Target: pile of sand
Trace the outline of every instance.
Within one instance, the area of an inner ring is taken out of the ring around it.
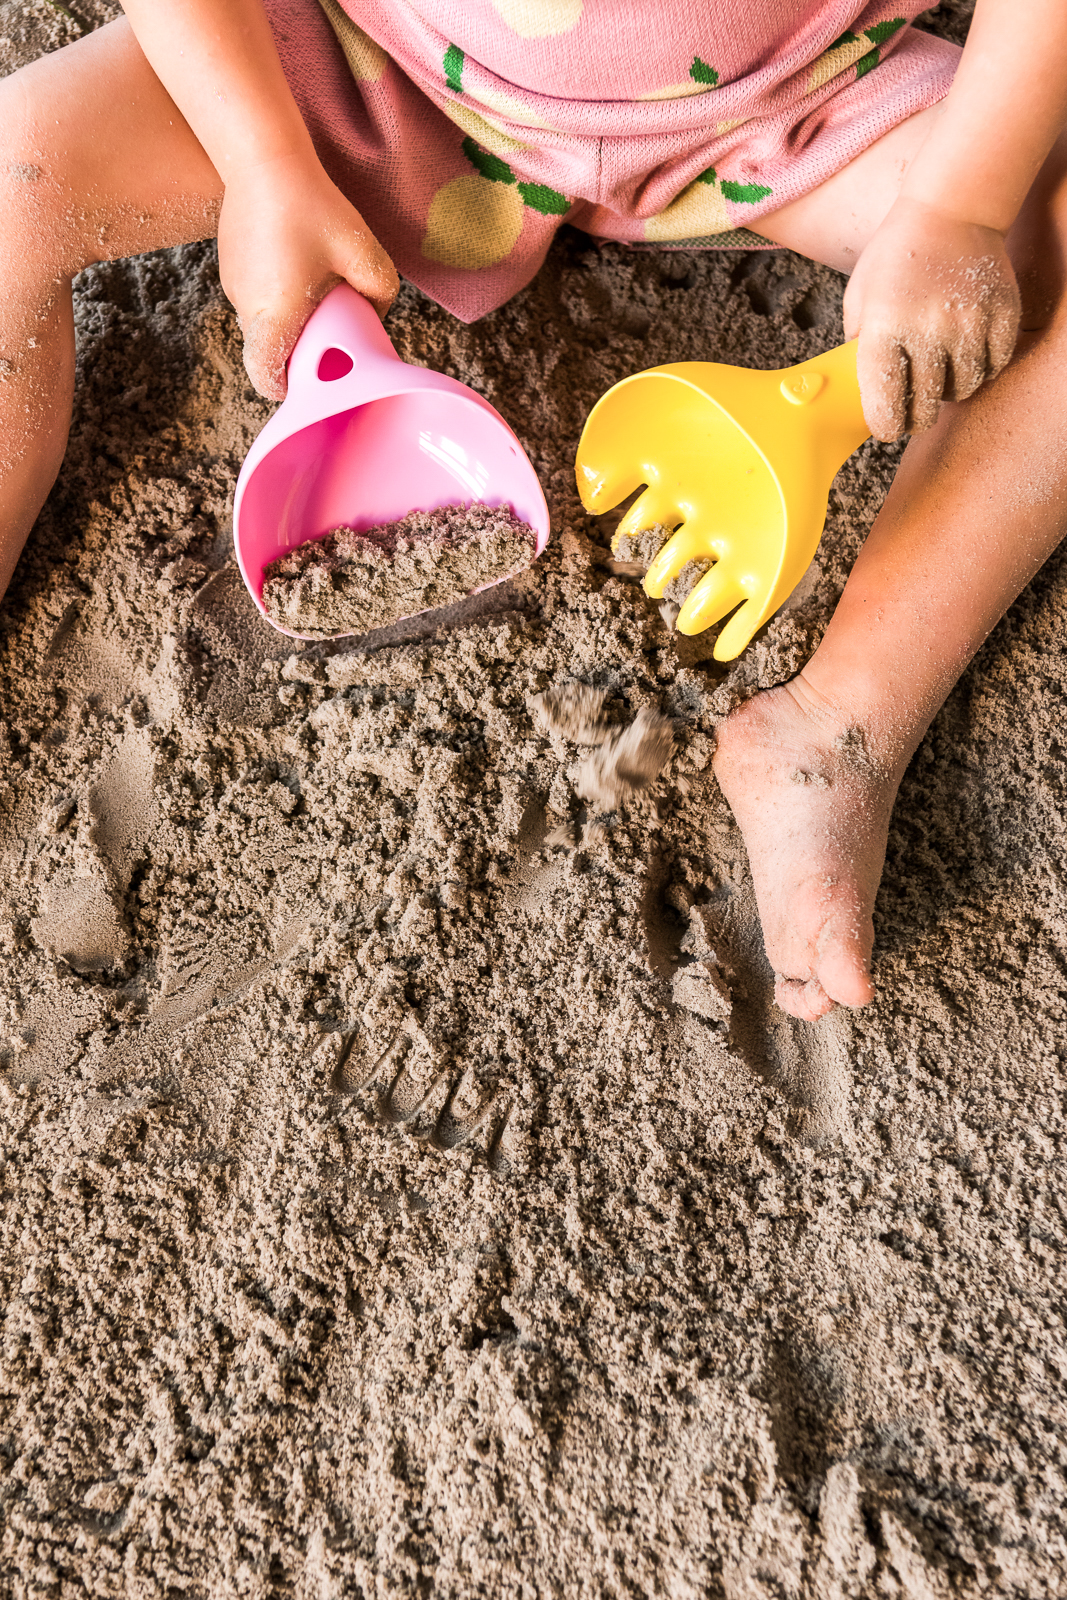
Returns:
[[[303,638],[320,639],[371,631],[433,608],[450,605],[520,572],[534,559],[537,538],[531,528],[513,516],[509,508],[475,503],[443,507],[431,512],[415,511],[396,522],[360,532],[340,527],[322,539],[302,543],[267,566],[262,598],[269,618]]]
[[[1064,1568],[1065,930],[1062,718],[1067,565],[1057,557],[995,632],[933,726],[904,783],[878,908],[878,1002],[809,1027],[774,1011],[740,838],[709,774],[717,721],[738,696],[791,675],[817,639],[900,453],[869,443],[838,477],[820,558],[789,606],[729,670],[711,660],[713,636],[673,636],[636,579],[611,570],[610,525],[583,516],[572,483],[572,448],[589,405],[625,372],[667,360],[798,361],[839,340],[840,280],[787,255],[600,252],[568,233],[525,295],[470,330],[405,289],[389,326],[402,356],[441,366],[497,403],[529,448],[551,500],[554,543],[529,572],[483,596],[370,638],[296,649],[258,617],[234,569],[228,516],[237,466],[271,408],[251,395],[209,247],[87,271],[77,283],[83,378],[70,456],[2,613],[0,1212],[0,1568],[11,1596],[723,1596],[749,1599],[1062,1594]],[[616,806],[586,796],[585,764],[629,738],[646,752]]]

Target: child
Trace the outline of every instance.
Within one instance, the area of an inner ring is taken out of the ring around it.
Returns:
[[[820,646],[796,680],[753,698],[723,724],[714,768],[746,838],[779,1005],[803,1019],[871,999],[872,912],[897,785],[928,724],[975,649],[1062,536],[1067,454],[1055,424],[1067,404],[1063,263],[1067,237],[1067,8],[1058,0],[979,0],[964,55],[905,26],[920,6],[846,0],[754,0],[746,7],[604,0],[320,0],[126,0],[127,16],[0,83],[0,254],[0,593],[63,459],[75,365],[70,278],[87,264],[218,234],[222,283],[240,315],[248,373],[264,395],[283,396],[285,360],[312,306],[343,277],[385,313],[398,286],[394,265],[467,319],[498,304],[533,276],[561,219],[617,239],[706,237],[740,224],[853,275],[845,297],[846,333],[857,333],[865,414],[878,438],[917,433]]]

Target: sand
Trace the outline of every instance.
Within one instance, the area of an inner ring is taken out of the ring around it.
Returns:
[[[656,782],[673,752],[675,736],[671,720],[644,706],[632,721],[615,728],[607,718],[609,691],[574,680],[557,683],[528,702],[536,726],[550,735],[556,734],[580,745],[598,746],[574,771],[574,787],[577,798],[591,802],[595,813],[617,811]]]
[[[634,535],[622,535],[617,542],[615,550],[615,568],[621,575],[642,576],[671,536],[672,530],[659,524]],[[674,615],[699,581],[711,569],[712,561],[692,559],[684,564],[663,590],[664,606],[674,608]],[[674,625],[672,616],[668,625]]]
[[[303,638],[324,639],[374,630],[430,609],[451,605],[490,585],[518,574],[536,555],[536,536],[530,527],[513,516],[509,508],[474,503],[413,512],[397,522],[361,531],[339,527],[324,538],[299,545],[266,567],[263,602],[270,619]]]
[[[400,352],[470,382],[505,413],[531,453],[551,501],[554,541],[528,573],[448,610],[365,638],[297,647],[258,617],[234,568],[229,517],[236,468],[271,408],[250,393],[208,245],[85,272],[77,284],[82,378],[71,451],[1,613],[0,968],[0,1592],[13,1597],[501,1597],[672,1596],[749,1600],[1062,1595],[1067,1577],[1064,1270],[1067,1206],[1063,699],[1067,561],[1057,556],[996,629],[936,720],[905,779],[877,910],[877,1002],[806,1026],[774,1010],[741,841],[709,773],[717,721],[739,697],[789,677],[816,642],[900,454],[868,443],[838,476],[818,561],[788,605],[735,664],[712,661],[713,636],[672,635],[637,579],[611,571],[612,520],[585,517],[572,484],[572,448],[593,400],[625,372],[668,360],[796,362],[840,340],[840,279],[781,252],[727,256],[597,249],[568,232],[522,297],[469,330],[405,288],[389,326]],[[607,812],[578,793],[581,764],[644,713],[668,720],[673,745],[657,777]],[[71,36],[67,21],[46,7],[15,9],[5,66]],[[577,681],[591,693],[562,727],[537,714],[536,697]]]

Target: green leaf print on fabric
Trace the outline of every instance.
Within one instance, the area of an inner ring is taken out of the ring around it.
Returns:
[[[755,204],[771,195],[772,191],[768,186],[753,183],[747,184],[718,178],[715,167],[709,167],[697,175],[665,209],[644,222],[645,241],[665,242],[726,235],[738,229],[727,208],[727,202]]]
[[[904,17],[895,17],[872,25],[859,34],[846,29],[813,64],[805,89],[809,95],[853,66],[858,80],[879,64],[881,47],[907,23]]]
[[[511,167],[503,160],[480,147],[473,138],[468,137],[463,140],[461,148],[467,159],[481,176],[494,182],[515,186],[523,204],[543,215],[565,215],[570,208],[570,201],[568,197],[546,185],[525,181],[518,181]]]
[[[570,208],[570,202],[565,195],[547,186],[534,183],[519,182],[518,189],[524,204],[544,215],[565,215]]]
[[[870,40],[873,45],[878,46],[884,43],[896,32],[905,25],[905,18],[898,17],[874,25],[864,31],[865,37]]]
[[[905,18],[895,18],[872,26],[864,31],[864,37],[872,42],[875,48],[861,57],[856,64],[856,76],[857,80],[877,66],[880,60],[880,46],[884,43],[905,24]]]
[[[454,44],[449,43],[444,55],[443,64],[446,88],[452,92],[459,94],[463,92],[462,83],[462,76],[465,58],[463,50]]]
[[[690,77],[694,82],[714,88],[719,82],[719,73],[696,55],[690,69]]]
[[[768,187],[758,184],[741,184],[725,179],[720,182],[721,194],[729,201],[736,203],[749,203],[754,204],[771,195],[773,191]]]
[[[462,149],[465,156],[482,176],[496,182],[511,184],[516,182],[514,173],[506,162],[479,147],[472,138],[468,137],[462,141]]]

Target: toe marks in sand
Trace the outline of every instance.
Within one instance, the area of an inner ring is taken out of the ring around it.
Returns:
[[[429,1047],[413,1014],[409,1013],[383,1050],[367,1049],[367,1038],[358,1029],[341,1035],[340,1049],[328,1041],[339,1038],[330,1034],[321,1049],[334,1054],[327,1091],[334,1096],[354,1096],[371,1092],[372,1116],[382,1127],[397,1127],[445,1155],[473,1144],[484,1129],[488,1138],[478,1142],[491,1169],[498,1171],[507,1167],[503,1144],[511,1108],[497,1088],[482,1093],[466,1113],[456,1110],[470,1084],[470,1070],[434,1067]]]

